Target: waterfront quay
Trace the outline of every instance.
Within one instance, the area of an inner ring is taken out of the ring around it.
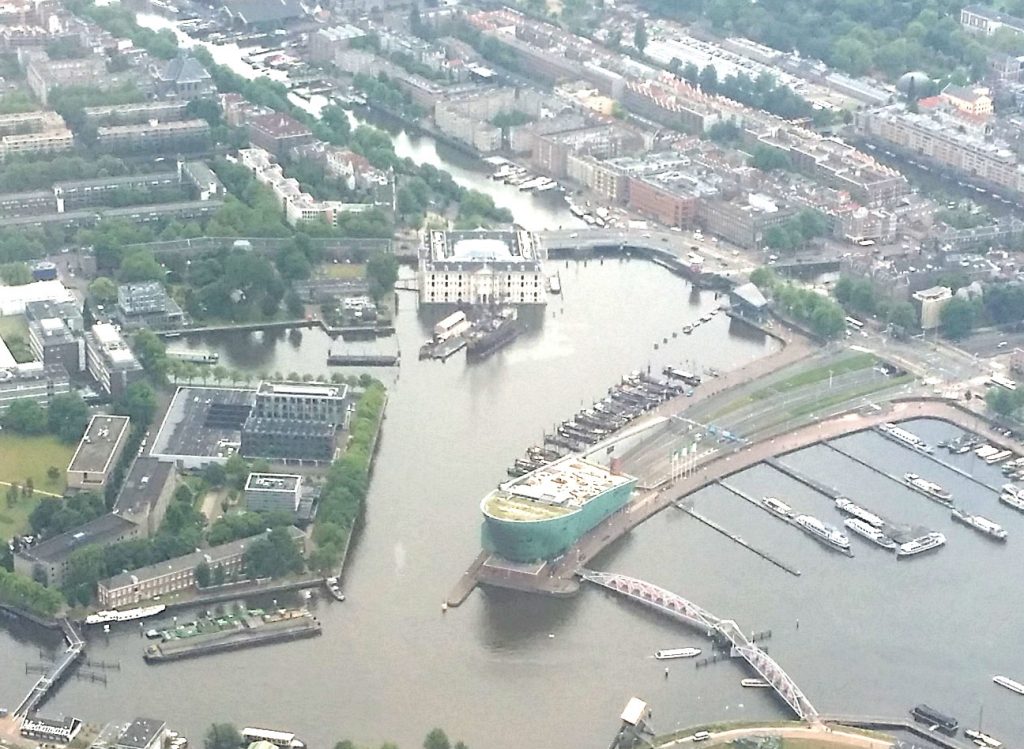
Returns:
[[[649,518],[694,493],[729,476],[795,451],[876,427],[884,423],[929,418],[956,425],[1004,448],[1021,448],[981,419],[979,415],[950,400],[937,398],[912,397],[890,403],[884,408],[866,412],[861,409],[851,410],[784,432],[770,431],[756,441],[709,454],[707,459],[676,480],[657,479],[638,491],[623,508],[585,534],[556,560],[531,564],[519,564],[485,554],[480,555],[446,601],[446,606],[458,606],[480,584],[559,596],[574,595],[579,589],[579,577],[588,563],[618,539]],[[668,450],[655,444],[644,445],[644,453],[658,452],[662,459],[648,464],[654,476],[658,478],[669,459]]]

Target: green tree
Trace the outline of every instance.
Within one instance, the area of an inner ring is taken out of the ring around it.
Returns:
[[[246,573],[250,579],[281,577],[288,574],[302,571],[304,565],[302,555],[292,537],[284,527],[278,527],[270,531],[265,538],[258,539],[250,543],[244,554],[244,564]]]
[[[60,394],[53,397],[48,405],[47,412],[48,429],[62,441],[69,443],[77,442],[85,431],[89,420],[88,408],[78,392],[66,394]]]
[[[33,282],[32,274],[27,264],[23,263],[7,263],[0,266],[0,277],[5,285],[12,286],[24,285]]]
[[[393,254],[386,252],[378,252],[369,258],[366,265],[366,274],[369,281],[371,290],[376,298],[380,298],[385,294],[393,290],[398,277],[398,262]]]
[[[894,303],[890,306],[888,314],[888,320],[892,325],[905,331],[914,330],[917,326],[917,314],[915,308],[911,303],[904,301]]]
[[[119,269],[119,278],[126,283],[152,281],[162,281],[166,275],[166,270],[156,259],[150,250],[137,250],[124,258]]]
[[[750,275],[750,281],[763,292],[770,292],[774,285],[777,279],[773,270],[767,266],[763,266],[754,270]]]
[[[216,463],[209,463],[203,470],[202,475],[204,481],[212,487],[220,487],[224,485],[227,474],[223,465]]]
[[[763,171],[788,170],[792,168],[789,157],[782,151],[776,148],[762,144],[759,144],[755,149],[750,160],[750,165]]]
[[[445,732],[439,728],[435,728],[428,733],[423,744],[424,749],[451,749],[451,743]]]
[[[0,423],[4,427],[19,433],[29,435],[36,435],[45,433],[47,429],[47,413],[36,401],[27,399],[18,399],[11,402],[0,418]]]
[[[242,739],[237,729],[233,724],[227,723],[213,723],[207,731],[204,738],[204,749],[238,749],[242,744]]]
[[[204,560],[199,563],[196,567],[194,573],[197,586],[201,588],[209,587],[211,580],[211,569],[209,564]]]
[[[648,43],[648,34],[646,28],[645,20],[642,17],[637,20],[634,31],[634,47],[643,55]]]
[[[955,297],[948,302],[943,307],[940,313],[940,324],[943,335],[953,340],[957,340],[969,335],[975,326],[976,318],[976,305],[970,301],[959,297]]]
[[[47,477],[49,483],[56,483],[60,476],[60,470],[55,466],[50,465],[47,470]]]
[[[155,393],[147,383],[139,381],[131,384],[125,392],[124,396],[118,403],[118,410],[128,416],[138,424],[149,424],[153,417],[156,407]]]
[[[105,306],[113,304],[117,301],[118,293],[117,285],[112,279],[102,276],[95,279],[89,284],[88,289],[89,296],[97,303]]]

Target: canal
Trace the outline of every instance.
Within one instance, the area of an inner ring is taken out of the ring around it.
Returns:
[[[162,666],[146,667],[141,657],[145,642],[132,625],[91,637],[89,658],[121,664],[104,685],[77,680],[66,683],[42,713],[75,715],[93,723],[139,716],[159,717],[197,741],[214,720],[297,731],[314,749],[326,749],[343,737],[375,746],[389,739],[408,749],[438,725],[476,749],[608,746],[627,698],[636,694],[650,702],[659,731],[710,720],[776,718],[783,715],[769,691],[740,688],[745,673],[736,662],[701,668],[673,662],[667,679],[655,649],[707,644],[699,635],[593,589],[564,601],[482,590],[457,610],[441,613],[440,602],[478,551],[479,499],[502,478],[510,461],[556,422],[599,395],[626,371],[671,363],[688,368],[732,369],[774,350],[771,341],[719,315],[690,336],[672,334],[717,303],[659,267],[637,260],[549,264],[561,274],[564,294],[550,303],[542,323],[495,357],[470,367],[460,355],[445,363],[416,361],[415,351],[430,332],[411,295],[401,293],[396,336],[378,345],[403,351],[401,368],[376,372],[390,385],[391,397],[365,518],[345,575],[346,603],[314,602],[325,632],[317,639]],[[1019,698],[991,684],[993,673],[1024,679],[1024,651],[1014,645],[1024,623],[1024,595],[1018,573],[1024,563],[1024,517],[999,504],[994,493],[870,433],[837,440],[836,447],[891,472],[915,471],[951,489],[962,504],[1005,525],[1011,541],[999,546],[950,521],[947,511],[828,447],[815,447],[785,458],[786,462],[883,514],[946,532],[950,543],[935,554],[902,562],[855,539],[855,558],[837,555],[717,486],[696,495],[696,509],[802,570],[799,579],[784,573],[676,510],[666,510],[609,549],[593,566],[657,582],[752,630],[773,630],[767,646],[821,711],[895,715],[924,700],[974,726],[983,704],[986,730],[1005,740],[1024,735]],[[221,352],[223,364],[255,373],[321,373],[332,341],[317,330],[296,335],[203,336],[196,344]],[[0,705],[15,705],[35,680],[24,668],[59,646],[19,627],[0,629]],[[732,480],[753,496],[771,494],[833,523],[839,519],[826,500],[771,468],[757,467]],[[395,133],[398,152],[424,162],[435,158],[467,184],[492,192],[501,188],[425,139]],[[517,221],[535,227],[569,214],[530,203],[513,207]],[[993,487],[1002,483],[998,471],[969,456],[954,459]],[[922,423],[910,427],[933,443],[954,432],[942,424]]]

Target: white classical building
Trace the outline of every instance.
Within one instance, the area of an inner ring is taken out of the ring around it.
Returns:
[[[421,250],[419,268],[420,304],[477,304],[546,305],[546,290],[541,254],[533,235],[526,231],[499,231],[485,230],[448,232],[433,230],[426,233],[424,246]]]

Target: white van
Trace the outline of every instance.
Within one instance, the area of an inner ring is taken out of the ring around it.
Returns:
[[[701,742],[710,739],[711,735],[708,731],[699,731],[693,735],[691,740],[694,742]]]

